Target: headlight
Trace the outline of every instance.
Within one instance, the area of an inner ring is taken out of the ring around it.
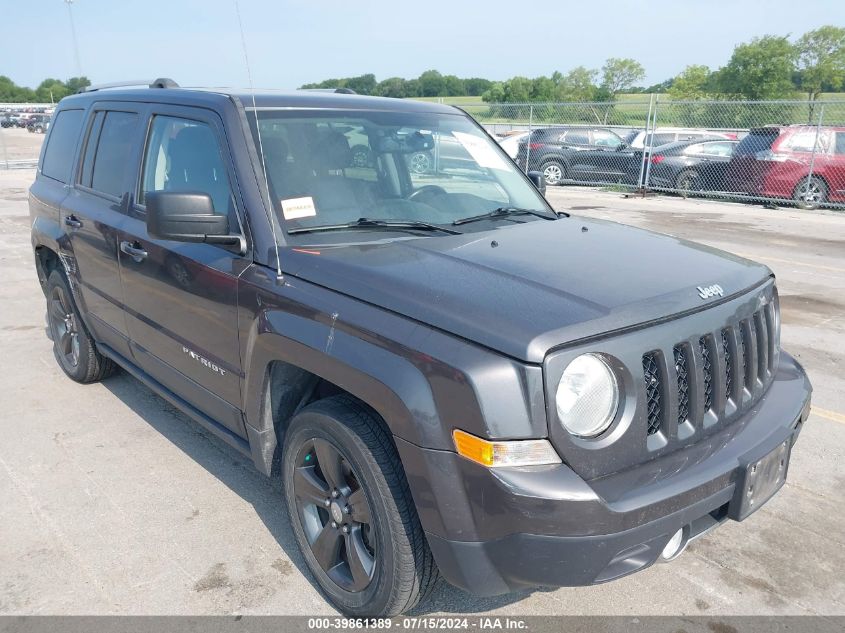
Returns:
[[[556,396],[556,405],[558,417],[568,432],[578,437],[594,437],[604,432],[610,425],[616,415],[619,403],[619,390],[616,376],[608,365],[600,356],[593,354],[584,354],[573,360],[565,370],[558,386]]]

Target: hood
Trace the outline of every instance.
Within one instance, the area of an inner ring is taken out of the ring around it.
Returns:
[[[571,217],[552,222],[539,220],[461,236],[432,237],[376,243],[301,249],[287,248],[283,259],[285,272],[395,312],[530,363],[541,363],[549,350],[572,341],[706,307],[721,297],[701,298],[698,288],[718,284],[726,297],[745,291],[772,275],[767,267],[710,247],[610,222]]]

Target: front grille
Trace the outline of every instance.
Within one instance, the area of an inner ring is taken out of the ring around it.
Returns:
[[[703,377],[704,405],[704,411],[705,413],[711,410],[713,403],[713,370],[711,358],[710,348],[705,337],[700,337],[699,342],[700,352],[702,357]]]
[[[650,353],[643,356],[643,365],[644,379],[646,394],[647,425],[647,433],[652,436],[660,429],[662,413],[661,406],[661,381],[659,363],[658,365],[656,353]]]
[[[667,363],[661,351],[652,351],[642,355],[644,390],[646,409],[646,433],[651,436],[661,431],[667,439],[673,437],[678,426],[689,423],[696,429],[722,421],[737,415],[762,394],[763,388],[773,377],[773,357],[776,352],[772,338],[773,308],[768,303],[751,316],[687,341],[679,342],[672,347],[672,362]],[[687,431],[683,437],[691,436]]]
[[[678,412],[677,419],[679,425],[684,423],[689,417],[689,391],[688,368],[687,355],[684,346],[675,346],[673,352],[677,377],[678,405]]]

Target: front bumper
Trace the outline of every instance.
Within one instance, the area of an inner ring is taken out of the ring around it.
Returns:
[[[802,367],[787,354],[781,352],[777,373],[767,393],[746,416],[720,432],[686,448],[616,474],[585,482],[565,464],[530,468],[487,469],[447,451],[427,450],[397,439],[397,444],[424,530],[440,571],[449,582],[477,595],[496,595],[531,586],[575,586],[601,583],[638,571],[654,563],[671,537],[681,527],[693,539],[731,517],[735,486],[748,463],[761,457],[790,437],[793,443],[809,413],[811,386]]]

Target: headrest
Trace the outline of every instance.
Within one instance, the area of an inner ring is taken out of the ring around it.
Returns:
[[[336,170],[343,169],[350,166],[352,162],[352,153],[346,136],[339,132],[331,132],[319,141],[315,152],[315,156],[318,169],[325,170]]]
[[[170,149],[172,162],[180,165],[190,161],[196,166],[205,165],[218,165],[220,161],[219,152],[215,138],[211,130],[203,124],[182,128],[173,140]]]

